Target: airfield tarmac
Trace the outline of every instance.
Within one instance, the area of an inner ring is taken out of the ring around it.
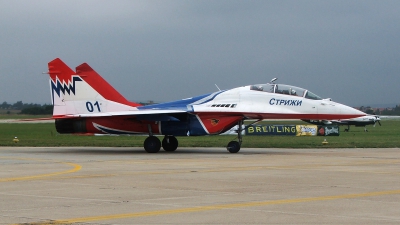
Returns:
[[[26,147],[0,147],[0,224],[94,224],[400,224],[400,149],[243,149],[237,154],[230,154],[223,148],[182,148],[173,153],[161,151],[156,154],[148,154],[141,148],[57,147],[40,148]]]

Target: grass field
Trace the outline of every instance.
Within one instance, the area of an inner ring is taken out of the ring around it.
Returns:
[[[10,114],[0,113],[0,119],[23,119],[40,118],[49,118],[53,116],[51,115],[31,115],[21,114],[13,113],[15,114]]]
[[[305,136],[301,137],[291,136],[244,136],[243,141],[242,148],[396,148],[400,147],[400,120],[382,120],[382,126],[373,127],[368,125],[369,132],[364,132],[364,127],[351,127],[350,132],[343,132],[344,126],[340,127],[340,136],[330,136],[326,137],[320,136]],[[44,123],[30,124],[30,123],[16,124],[4,123],[0,125],[0,146],[98,146],[121,147],[142,147],[146,136],[91,136],[61,135],[56,132],[55,127],[53,123]],[[219,135],[217,136],[183,137],[177,137],[179,142],[179,147],[225,147],[228,142],[236,138],[236,135]],[[271,125],[282,124],[305,124],[304,122],[298,121],[270,121],[262,123]],[[12,142],[15,135],[20,141],[16,144]],[[329,143],[326,145],[322,145],[322,141],[326,138]]]

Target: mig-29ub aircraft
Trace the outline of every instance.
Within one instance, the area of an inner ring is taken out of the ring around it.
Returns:
[[[127,100],[108,83],[86,63],[79,65],[74,71],[58,58],[48,63],[52,101],[54,107],[53,116],[58,133],[130,134],[149,134],[144,143],[144,149],[150,153],[157,153],[162,146],[165,151],[175,151],[179,145],[175,136],[187,136],[216,135],[224,132],[236,125],[241,128],[244,120],[283,119],[304,119],[325,120],[344,119],[357,117],[365,115],[363,112],[327,99],[322,99],[308,90],[292,86],[270,83],[244,86],[171,102],[144,106]],[[237,153],[240,149],[242,141],[241,129],[238,134],[238,141],[232,141],[228,143],[227,150],[232,153]],[[164,135],[162,143],[155,135]]]
[[[312,124],[319,125],[331,125],[329,124],[338,125],[345,125],[349,126],[343,131],[348,132],[350,128],[350,125],[353,125],[357,127],[364,127],[364,131],[368,133],[368,131],[366,127],[367,125],[371,125],[375,126],[377,122],[381,126],[380,120],[381,120],[379,116],[375,115],[367,115],[363,116],[349,119],[331,120],[302,120],[304,121]]]

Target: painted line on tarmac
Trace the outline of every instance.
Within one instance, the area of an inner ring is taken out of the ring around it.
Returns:
[[[329,196],[314,197],[304,198],[290,199],[274,200],[258,202],[252,202],[238,203],[215,205],[202,206],[185,208],[172,209],[141,212],[121,214],[107,215],[87,217],[75,218],[59,220],[53,220],[46,222],[29,223],[30,225],[63,224],[68,224],[88,222],[98,221],[102,221],[131,218],[142,217],[155,216],[176,214],[183,213],[191,213],[208,211],[250,207],[255,207],[273,205],[291,204],[298,203],[303,203],[321,201],[325,201],[345,199],[349,199],[370,197],[374,197],[378,196],[400,194],[400,190],[387,190],[389,191],[371,192],[355,194],[349,194]]]
[[[322,171],[341,172],[362,173],[385,174],[391,174],[396,175],[400,174],[400,172],[374,171],[362,170],[358,170],[350,171],[346,169],[342,169],[338,167],[341,167],[359,165],[384,164],[388,164],[399,163],[399,160],[394,160],[390,161],[362,162],[354,164],[310,164],[290,166],[262,166],[240,167],[227,167],[213,168],[193,169],[189,169],[185,168],[178,170],[165,170],[133,172],[118,173],[108,174],[84,175],[70,176],[57,177],[57,178],[52,177],[51,179],[78,179],[91,178],[110,177],[121,176],[144,175],[154,175],[177,174],[181,174],[197,172],[198,173],[215,173],[222,172],[245,171],[268,170],[315,170]],[[112,161],[115,162],[122,162],[120,161]]]
[[[78,164],[66,162],[55,162],[53,163],[58,163],[70,166],[74,167],[73,168],[73,169],[57,172],[28,176],[17,177],[5,178],[0,178],[0,182],[6,182],[17,181],[30,180],[41,179],[53,176],[57,176],[59,175],[73,173],[78,171],[81,170],[82,166]],[[52,161],[48,161],[39,159],[19,158],[0,157],[2,159],[7,159],[22,160],[35,161],[50,162]]]
[[[137,172],[117,173],[107,174],[85,175],[69,176],[57,177],[50,177],[56,175],[63,174],[72,173],[80,170],[80,168],[75,171],[66,171],[56,174],[42,175],[34,177],[27,177],[24,179],[73,179],[95,178],[106,177],[125,176],[140,175],[154,175],[177,174],[191,173],[195,172],[200,173],[210,173],[223,172],[242,171],[271,170],[315,170],[337,172],[367,173],[380,174],[391,174],[396,175],[400,174],[400,172],[374,171],[361,170],[355,171],[349,171],[345,169],[341,169],[338,167],[352,166],[357,165],[369,165],[390,164],[399,163],[399,160],[377,160],[369,162],[361,162],[349,164],[350,163],[342,164],[311,164],[288,166],[261,166],[239,167],[225,167],[215,168],[191,169],[187,169],[185,168],[180,170],[146,171]],[[0,178],[0,182],[10,181],[14,181],[16,179],[10,178]],[[28,160],[32,160],[43,161],[45,160],[16,158],[11,159]],[[76,164],[71,164],[69,165],[74,166],[74,170],[80,165]],[[110,161],[113,162],[123,162],[121,161]],[[7,158],[5,157],[0,157],[0,158]]]

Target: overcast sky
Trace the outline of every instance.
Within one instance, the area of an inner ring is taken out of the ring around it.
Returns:
[[[400,1],[352,1],[348,0],[322,1],[281,0],[241,1],[230,0],[190,1],[131,1],[39,1],[0,0],[0,102],[14,103],[21,100],[25,103],[51,103],[48,78],[46,74],[48,62],[58,57],[73,69],[85,61],[128,99],[134,101],[153,100],[157,102],[171,101],[217,91],[216,84],[223,90],[250,84],[266,83],[276,76],[279,82],[308,89],[322,97],[329,97],[338,102],[353,106],[381,104],[400,104]]]

